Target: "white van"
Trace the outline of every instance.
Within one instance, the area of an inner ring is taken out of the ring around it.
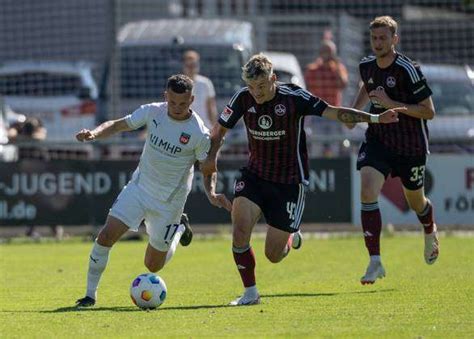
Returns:
[[[262,53],[269,57],[272,62],[274,72],[277,76],[278,81],[285,83],[292,83],[306,89],[306,86],[303,74],[299,63],[295,55],[291,53],[284,52],[270,51],[266,51]]]
[[[252,55],[254,47],[253,28],[251,23],[236,20],[206,19],[162,19],[158,20],[133,22],[127,24],[120,29],[117,38],[120,50],[120,114],[126,114],[131,112],[142,104],[163,99],[163,95],[167,78],[173,74],[182,73],[182,58],[183,52],[189,49],[197,51],[201,55],[200,66],[200,74],[210,78],[215,87],[218,112],[222,110],[225,104],[242,85],[241,74],[241,67],[248,59]]]

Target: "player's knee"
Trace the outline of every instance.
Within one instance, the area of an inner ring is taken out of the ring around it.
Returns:
[[[282,253],[278,253],[274,251],[265,250],[265,255],[270,262],[273,263],[279,263],[282,259],[283,258]]]
[[[265,248],[265,255],[270,262],[272,263],[276,263],[280,262],[283,258],[282,252],[277,250],[273,248]]]
[[[240,226],[238,225],[240,224],[234,224],[233,231],[233,242],[235,246],[240,247],[244,247],[248,242],[248,235],[245,228]]]
[[[161,270],[164,266],[164,262],[162,263],[161,263],[157,261],[146,257],[144,263],[146,267],[150,272],[155,273]]]

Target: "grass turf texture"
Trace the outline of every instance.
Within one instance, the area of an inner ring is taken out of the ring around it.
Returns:
[[[168,285],[167,301],[155,311],[142,311],[133,305],[129,296],[129,286],[135,276],[146,271],[142,263],[146,242],[121,242],[114,248],[100,285],[98,303],[91,310],[77,310],[71,307],[77,298],[82,297],[85,289],[86,271],[91,243],[72,242],[56,243],[0,245],[0,267],[1,283],[0,306],[0,337],[59,337],[82,336],[104,337],[157,336],[311,336],[382,337],[471,337],[474,333],[474,263],[473,258],[474,238],[441,237],[441,257],[434,266],[425,265],[422,255],[423,238],[419,236],[400,236],[383,239],[382,248],[387,277],[371,286],[360,286],[359,279],[366,267],[367,259],[362,238],[306,239],[301,250],[292,252],[282,263],[275,265],[268,262],[263,255],[263,239],[253,241],[257,257],[257,280],[263,304],[250,307],[226,307],[227,303],[241,292],[240,280],[232,258],[229,239],[196,239],[189,248],[179,248],[171,263],[160,273]]]

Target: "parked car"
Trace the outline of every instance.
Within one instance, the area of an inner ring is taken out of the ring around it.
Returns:
[[[98,89],[92,75],[92,65],[85,62],[27,61],[16,61],[6,63],[0,66],[0,93],[4,98],[7,105],[11,107],[13,111],[31,117],[36,117],[40,119],[47,130],[47,140],[66,141],[73,140],[75,132],[81,128],[93,128],[96,122]]]
[[[117,39],[120,50],[120,86],[121,90],[120,107],[121,113],[130,113],[143,103],[162,100],[167,78],[173,74],[182,72],[182,56],[184,51],[191,49],[195,50],[201,55],[200,73],[212,80],[216,91],[217,108],[220,112],[227,102],[242,84],[241,75],[241,67],[254,51],[253,25],[247,22],[234,20],[206,19],[162,19],[160,20],[132,22],[127,24],[120,29]]]
[[[434,119],[428,122],[431,148],[433,151],[446,152],[458,152],[467,151],[474,154],[474,73],[471,68],[467,66],[440,64],[425,64],[420,66],[424,74],[433,93],[432,97],[436,111],[436,115]]]
[[[292,83],[306,89],[304,78],[300,65],[295,55],[291,53],[272,51],[266,51],[262,52],[269,57],[273,64],[273,68],[274,72],[277,76],[278,81],[286,83]]]

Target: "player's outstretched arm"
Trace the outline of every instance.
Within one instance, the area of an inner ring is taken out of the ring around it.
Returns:
[[[217,122],[216,122],[212,128],[210,138],[211,144],[208,156],[200,165],[201,170],[204,176],[209,176],[213,173],[217,171],[217,167],[216,163],[217,159],[217,155],[220,148],[222,146],[224,137],[227,132],[227,128],[224,127]]]
[[[87,129],[83,129],[79,131],[76,135],[76,139],[81,142],[88,141],[92,141],[97,139],[106,138],[114,134],[124,131],[128,131],[132,130],[125,121],[125,117],[117,120],[110,120],[103,123],[92,130]]]
[[[207,196],[211,204],[219,208],[224,208],[231,213],[232,204],[227,198],[224,194],[216,194],[215,190],[216,186],[217,178],[217,173],[213,172],[212,174],[208,175],[203,175],[204,177],[203,183],[205,190]]]
[[[330,119],[340,121],[344,123],[357,123],[361,122],[374,123],[385,123],[385,124],[398,122],[398,112],[406,112],[406,107],[400,107],[389,109],[378,115],[354,109],[344,107],[340,107],[328,105],[328,107],[323,111],[322,116]]]

